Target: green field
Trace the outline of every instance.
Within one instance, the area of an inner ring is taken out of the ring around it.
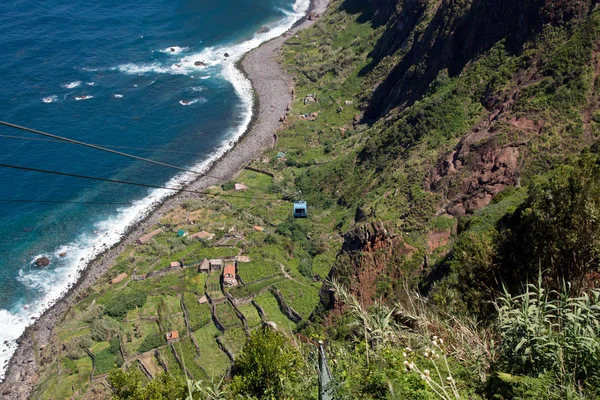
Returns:
[[[287,318],[286,315],[281,312],[279,306],[275,297],[270,292],[266,292],[256,297],[255,300],[263,309],[265,312],[265,317],[267,321],[272,321],[276,323],[279,328],[286,330],[294,329],[296,326],[296,324]]]
[[[233,308],[228,301],[215,305],[216,312],[216,316],[226,329],[235,328],[239,328],[243,327],[243,323],[238,317]]]
[[[249,329],[252,329],[261,325],[262,323],[259,315],[257,310],[252,303],[247,303],[249,304],[241,305],[237,306],[238,310],[245,316],[247,323]]]
[[[247,338],[245,330],[240,328],[235,328],[229,329],[220,337],[222,343],[231,353],[235,358],[239,355],[243,347],[247,340]]]
[[[220,349],[215,339],[215,335],[220,335],[221,333],[213,324],[209,324],[193,333],[200,349],[200,354],[197,360],[199,365],[203,368],[210,377],[220,377],[231,365],[229,359]]]
[[[275,287],[281,291],[285,303],[301,315],[303,319],[308,319],[311,313],[319,302],[319,290],[313,286],[308,284],[304,285],[294,281],[287,280],[276,284]]]

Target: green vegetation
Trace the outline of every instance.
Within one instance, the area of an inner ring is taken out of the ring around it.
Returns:
[[[187,310],[191,330],[195,331],[201,328],[211,321],[211,314],[209,303],[199,304],[198,299],[195,295],[188,293],[184,294],[184,303]]]
[[[301,315],[303,319],[307,319],[315,308],[319,301],[319,290],[313,286],[298,283],[298,282],[287,280],[275,285],[275,287],[281,291],[285,303]]]
[[[236,373],[233,383],[233,393],[237,395],[271,398],[282,398],[285,381],[297,379],[297,371],[302,363],[301,355],[282,334],[276,333],[269,329],[261,329],[253,332],[243,350],[241,355],[236,361]]]
[[[215,305],[215,313],[217,317],[221,323],[226,329],[230,328],[243,327],[242,322],[238,317],[233,308],[228,301]]]
[[[221,341],[225,348],[236,358],[242,350],[246,341],[246,332],[241,328],[235,328],[229,329],[221,336]]]

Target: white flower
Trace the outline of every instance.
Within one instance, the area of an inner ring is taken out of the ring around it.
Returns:
[[[402,355],[405,359],[407,357],[407,353],[405,352],[403,352]]]
[[[430,357],[430,353],[426,352],[425,353],[424,351],[423,356],[428,359]]]
[[[423,371],[423,374],[427,377],[431,376],[430,375],[430,371],[427,369]]]

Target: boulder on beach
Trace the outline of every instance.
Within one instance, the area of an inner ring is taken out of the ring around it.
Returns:
[[[194,64],[195,66],[200,67],[205,67],[206,65],[206,63],[202,61],[195,61]]]
[[[225,58],[226,57],[229,57],[229,53],[224,53]]]
[[[49,265],[50,265],[51,261],[50,260],[47,256],[43,256],[38,258],[35,260],[35,265],[38,267],[45,267]]]

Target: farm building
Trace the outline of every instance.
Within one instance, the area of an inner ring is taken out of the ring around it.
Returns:
[[[155,230],[142,236],[136,240],[136,244],[141,245],[145,244],[148,242],[155,236],[162,232],[162,229],[157,229]]]
[[[221,270],[223,267],[223,260],[221,259],[210,259],[209,262],[210,270]]]
[[[236,271],[235,262],[233,261],[227,261],[223,270],[223,282],[225,285],[236,286],[237,284],[236,275]]]
[[[260,226],[253,226],[253,229],[259,232],[263,232],[264,231],[264,227]]]
[[[121,273],[111,280],[111,284],[115,284],[120,282],[127,278],[128,274],[126,273]]]
[[[206,258],[204,258],[200,264],[198,266],[198,272],[205,273],[211,272],[210,271],[210,264],[208,259]]]
[[[204,295],[198,299],[199,304],[203,304],[208,302],[208,300],[206,296],[207,295]]]
[[[234,189],[237,191],[243,191],[248,189],[248,188],[245,184],[241,183],[237,183],[235,184],[234,185]]]
[[[178,331],[170,331],[165,335],[168,344],[173,343],[179,341],[179,336]]]
[[[206,231],[201,231],[188,236],[193,239],[195,239],[196,238],[206,240],[211,240],[213,239],[215,235]]]
[[[170,268],[178,268],[182,267],[182,263],[179,261],[174,261],[170,263]]]

